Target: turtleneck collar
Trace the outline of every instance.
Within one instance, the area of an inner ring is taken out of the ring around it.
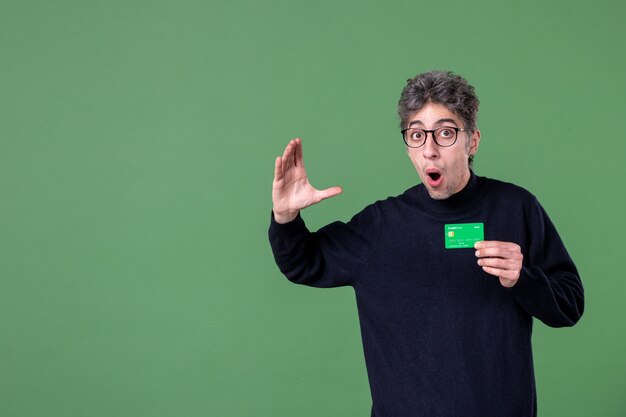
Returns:
[[[426,210],[437,213],[457,213],[468,209],[481,200],[484,189],[483,185],[484,183],[483,178],[477,176],[470,169],[470,178],[467,184],[462,190],[443,200],[432,199],[423,183],[418,186],[418,198],[420,203]]]

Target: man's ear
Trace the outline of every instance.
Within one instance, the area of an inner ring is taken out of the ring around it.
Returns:
[[[474,155],[477,153],[481,137],[480,131],[477,128],[472,134],[470,138],[468,151],[469,155]]]

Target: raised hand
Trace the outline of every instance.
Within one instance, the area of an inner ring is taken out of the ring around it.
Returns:
[[[285,149],[282,157],[277,157],[275,163],[275,169],[272,194],[274,218],[279,223],[286,223],[294,220],[297,216],[300,210],[328,198],[332,197],[341,193],[342,191],[341,187],[333,187],[322,190],[318,190],[309,183],[303,161],[302,140],[298,138],[291,141]]]

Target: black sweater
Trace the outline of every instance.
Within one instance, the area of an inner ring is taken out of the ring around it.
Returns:
[[[309,232],[300,216],[292,222],[281,225],[272,220],[269,235],[276,261],[281,271],[293,282],[316,287],[352,286],[355,291],[372,399],[372,416],[383,417],[452,416],[509,417],[536,416],[536,397],[531,346],[532,317],[536,317],[551,327],[573,326],[583,314],[583,288],[576,269],[551,221],[534,196],[518,186],[473,175],[462,191],[445,200],[432,200],[423,185],[415,186],[401,195],[371,204],[347,223],[335,222],[314,233]],[[474,249],[444,249],[444,225],[453,223],[484,223],[485,239],[515,242],[521,246],[524,259],[520,278],[513,288],[503,288],[497,278],[484,272],[478,264]]]

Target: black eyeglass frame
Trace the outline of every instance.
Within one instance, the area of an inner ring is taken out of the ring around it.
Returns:
[[[433,130],[429,130],[416,128],[408,128],[401,130],[402,137],[404,142],[408,147],[415,148],[419,148],[425,145],[428,135],[430,132],[432,137],[436,145],[440,147],[449,147],[453,146],[456,142],[458,138],[458,132],[463,131],[467,131],[466,129],[450,126],[443,126]],[[447,145],[442,145],[438,143],[436,137],[435,132],[436,132],[442,129],[450,129],[455,131],[455,139],[451,144]],[[411,129],[420,130],[425,133],[424,140],[420,145],[416,146],[409,145],[406,138],[406,132]]]

